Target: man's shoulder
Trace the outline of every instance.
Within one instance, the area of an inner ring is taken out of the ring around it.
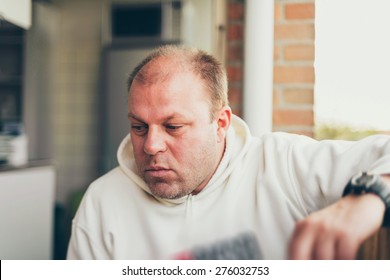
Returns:
[[[96,179],[92,182],[88,188],[88,192],[92,195],[98,195],[98,196],[111,194],[117,192],[123,191],[124,188],[128,189],[134,187],[136,187],[136,183],[124,173],[120,167],[116,167]]]
[[[263,145],[270,146],[288,146],[293,145],[298,143],[311,142],[315,141],[314,139],[304,135],[290,133],[284,132],[270,132],[272,133],[265,134],[260,138]]]
[[[123,178],[121,177],[126,177],[125,175],[119,166],[118,166],[114,168],[105,173],[93,181],[91,185],[100,184],[98,185],[104,184],[108,182],[112,182],[112,180],[117,181],[115,180],[120,180]]]

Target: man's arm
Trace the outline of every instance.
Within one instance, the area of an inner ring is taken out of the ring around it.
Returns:
[[[290,244],[289,253],[290,259],[352,259],[356,257],[359,248],[361,244],[381,227],[383,221],[385,209],[385,205],[379,196],[370,193],[359,196],[351,195],[344,197],[335,203],[323,209],[308,216],[308,217],[297,223]],[[390,187],[390,175],[381,176]]]

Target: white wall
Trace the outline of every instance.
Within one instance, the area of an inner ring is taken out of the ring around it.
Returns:
[[[41,259],[46,260],[52,258],[53,236],[55,177],[54,169],[48,166],[9,171],[4,171],[0,172],[0,222],[1,226],[0,233],[0,259],[20,259],[24,260]]]
[[[31,24],[31,0],[0,0],[0,19],[3,18],[8,21],[12,23],[25,29],[30,28]]]

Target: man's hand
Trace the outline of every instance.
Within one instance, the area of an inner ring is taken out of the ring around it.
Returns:
[[[296,224],[295,230],[290,242],[289,255],[291,259],[355,259],[360,245],[380,228],[383,221],[385,208],[383,201],[374,194],[365,194],[360,196],[348,195],[330,206],[312,214]]]

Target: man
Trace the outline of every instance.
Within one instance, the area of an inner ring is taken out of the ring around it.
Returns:
[[[390,176],[378,174],[390,174],[390,137],[374,136],[358,142],[334,141],[319,142],[307,137],[281,133],[272,133],[259,139],[252,136],[244,122],[232,114],[228,105],[226,74],[219,62],[205,52],[183,47],[165,46],[150,54],[130,75],[128,86],[128,116],[130,123],[130,135],[123,140],[118,151],[119,166],[97,180],[90,186],[75,217],[68,253],[68,259],[155,259],[254,258],[277,259],[295,258],[302,259],[353,259],[361,243],[379,229],[384,221],[384,214],[389,205],[383,202],[390,193]],[[371,175],[364,175],[353,184],[374,180],[377,189],[368,188],[367,194],[356,190],[352,184],[344,191],[349,179],[363,171],[369,171]]]

